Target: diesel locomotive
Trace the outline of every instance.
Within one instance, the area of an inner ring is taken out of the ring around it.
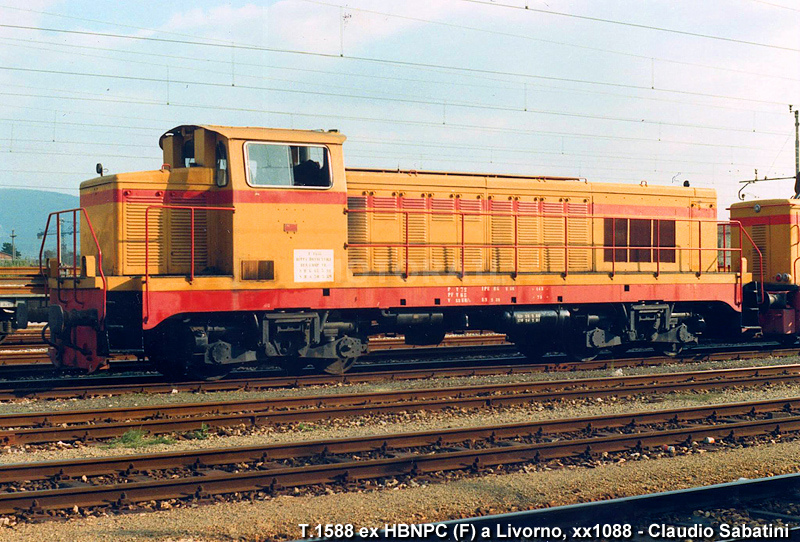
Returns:
[[[96,372],[115,354],[134,354],[148,359],[170,377],[214,378],[248,362],[272,362],[293,373],[310,365],[329,373],[343,374],[366,349],[369,335],[386,332],[403,333],[408,344],[436,345],[448,331],[476,329],[503,332],[532,360],[552,351],[587,360],[601,351],[646,346],[674,355],[702,337],[795,339],[799,317],[796,279],[800,202],[792,199],[739,203],[730,208],[730,221],[719,222],[715,191],[701,187],[594,183],[578,178],[344,168],[343,136],[337,132],[213,126],[177,126],[160,137],[164,163],[159,170],[103,175],[80,184],[80,208],[51,213],[43,244],[63,236],[63,222],[80,232],[71,242],[57,242],[57,256],[41,264],[50,289],[46,336],[55,366]],[[30,315],[19,309],[16,325],[24,328]],[[69,259],[61,251],[71,244],[75,246]]]

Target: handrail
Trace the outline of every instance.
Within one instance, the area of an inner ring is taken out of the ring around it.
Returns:
[[[737,220],[730,220],[726,222],[721,222],[721,224],[729,224],[738,226],[740,241],[739,243],[740,259],[739,271],[741,275],[745,272],[742,268],[742,258],[743,240],[743,236],[745,236],[753,247],[757,252],[759,257],[760,271],[760,286],[761,294],[760,303],[765,299],[763,255],[759,247],[754,242],[751,237],[746,231],[741,222]]]
[[[195,210],[215,210],[235,212],[235,208],[231,207],[201,206],[185,206],[161,204],[151,204],[145,210],[145,277],[144,281],[145,285],[145,314],[142,322],[147,323],[150,311],[150,289],[149,260],[149,211],[154,208],[181,210],[189,210],[191,218],[190,221],[190,236],[191,240],[190,257],[190,282],[193,282],[195,276],[194,269],[195,241]]]
[[[105,319],[108,287],[107,281],[103,269],[103,257],[102,250],[92,223],[89,217],[88,213],[84,207],[77,208],[53,212],[49,213],[40,247],[39,258],[39,274],[46,278],[42,264],[44,249],[47,238],[52,217],[56,215],[57,230],[59,234],[59,238],[57,244],[57,256],[59,268],[59,275],[56,280],[60,280],[61,260],[60,215],[66,213],[72,213],[73,219],[73,264],[72,268],[73,284],[73,289],[77,289],[77,283],[79,276],[77,258],[77,216],[80,211],[85,218],[97,250],[97,264],[98,272],[102,282],[103,288],[103,292],[102,313],[100,317],[101,327]],[[49,295],[49,285],[47,280],[45,280],[47,294]],[[63,269],[69,269],[67,266]]]
[[[698,251],[698,268],[697,273],[702,274],[703,251],[710,250],[717,252],[734,252],[742,250],[732,247],[702,247],[702,223],[727,224],[716,219],[697,217],[671,217],[649,216],[613,217],[588,214],[552,213],[540,211],[533,212],[451,209],[444,210],[434,209],[378,209],[371,207],[360,209],[346,209],[346,213],[379,214],[394,214],[404,217],[404,243],[348,243],[346,247],[359,248],[391,248],[404,249],[403,261],[404,267],[402,273],[404,277],[409,277],[409,250],[416,248],[449,248],[460,249],[460,264],[459,276],[463,278],[466,272],[465,251],[471,248],[481,249],[502,248],[514,249],[514,270],[512,276],[516,277],[519,273],[519,249],[537,249],[564,250],[564,269],[561,273],[565,278],[569,272],[569,249],[597,250],[612,250],[611,265],[611,275],[616,274],[617,251],[634,249],[655,251],[655,257],[652,262],[656,265],[655,276],[661,275],[662,259],[662,251]],[[460,222],[460,243],[411,243],[408,236],[410,215],[441,215],[457,217]],[[466,244],[465,218],[470,217],[508,217],[514,219],[514,243]],[[519,217],[534,217],[564,220],[564,244],[531,245],[519,243]],[[593,221],[604,219],[612,219],[612,246],[569,244],[569,219]],[[656,221],[656,238],[659,244],[647,246],[616,246],[616,221],[631,219]],[[663,220],[698,224],[698,247],[660,246],[661,223]]]

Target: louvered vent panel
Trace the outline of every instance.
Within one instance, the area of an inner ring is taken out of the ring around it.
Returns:
[[[373,212],[369,213],[371,221],[370,230],[372,238],[370,242],[377,244],[401,244],[403,237],[401,226],[402,225],[397,197],[373,196],[371,201]],[[395,273],[402,270],[401,251],[398,247],[376,247],[371,249],[371,271],[379,273]]]
[[[489,200],[489,208],[491,213],[490,218],[491,251],[490,258],[490,269],[492,273],[501,272],[512,272],[514,269],[514,249],[510,247],[503,247],[495,245],[514,245],[514,228],[513,205],[513,201],[507,201]]]
[[[136,196],[126,196],[124,203],[124,243],[125,266],[124,275],[139,275],[145,273],[145,215],[148,205],[162,204],[162,199],[158,197]],[[149,274],[167,273],[167,248],[164,235],[166,229],[166,218],[165,213],[162,209],[154,208],[148,213],[149,253]]]
[[[590,271],[592,267],[591,251],[588,249],[577,249],[572,247],[579,246],[591,246],[591,232],[589,214],[589,203],[567,203],[567,218],[569,253],[569,271]]]
[[[348,232],[348,245],[355,244],[369,244],[369,218],[367,212],[352,212],[347,214]],[[369,271],[369,249],[364,247],[348,247],[347,253],[348,257],[348,267],[356,273],[365,273]],[[367,196],[356,196],[354,197],[348,197],[348,209],[359,211],[367,209]]]
[[[564,272],[564,250],[563,245],[565,244],[564,227],[564,204],[560,202],[556,203],[543,202],[542,207],[543,216],[542,219],[543,245],[554,247],[544,249],[543,268],[544,271],[555,272]]]
[[[470,200],[460,199],[460,208],[464,214],[464,237],[466,245],[480,245],[485,244],[485,233],[483,216],[480,213],[482,209],[482,204],[481,200]],[[477,247],[467,247],[464,251],[464,272],[482,272],[486,270],[486,266],[484,262],[484,249]]]
[[[480,213],[482,209],[481,200],[470,200],[460,199],[459,205],[462,212],[464,212],[466,221],[481,221],[481,217]]]
[[[751,235],[753,243],[761,252],[762,261],[757,250],[753,247],[751,251],[751,256],[749,260],[749,271],[754,274],[754,280],[760,280],[760,274],[762,267],[766,270],[766,262],[768,261],[767,248],[767,225],[760,224],[752,226]]]
[[[388,220],[397,221],[399,217],[398,211],[398,198],[394,197],[390,197],[374,196],[372,199],[372,208],[376,211],[372,214],[374,219],[381,220]]]
[[[432,244],[450,244],[458,242],[458,226],[455,211],[455,198],[442,199],[434,198],[431,202],[431,211],[430,238]],[[455,272],[457,268],[457,250],[452,247],[431,247],[430,251],[431,263],[431,271],[440,272]]]
[[[403,210],[407,210],[410,212],[404,214],[404,220],[408,220],[405,226],[405,231],[408,237],[406,241],[409,245],[423,245],[425,246],[411,247],[408,250],[408,272],[423,272],[428,270],[429,254],[429,239],[428,216],[426,212],[427,200],[424,198],[402,198],[401,206]]]
[[[168,269],[170,274],[187,274],[191,272],[191,259],[192,233],[191,210],[185,209],[170,209],[166,212],[169,218],[169,253]],[[194,209],[194,271],[203,271],[208,265],[208,222],[207,211],[200,209]],[[206,202],[204,194],[196,197],[179,199],[170,203],[175,205],[197,207],[205,206]]]
[[[455,199],[445,199],[433,198],[431,201],[432,219],[436,221],[455,222],[455,217],[454,211],[455,209]]]
[[[540,210],[538,202],[518,202],[518,209],[519,216],[517,225],[518,229],[518,242],[520,245],[518,252],[518,263],[520,272],[535,272],[541,270],[542,249],[534,247],[542,245],[541,224]],[[524,245],[528,245],[532,248],[524,248]]]

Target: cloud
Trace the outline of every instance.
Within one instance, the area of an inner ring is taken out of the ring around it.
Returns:
[[[410,0],[395,5],[369,2],[341,7],[334,2],[294,0],[280,0],[268,6],[247,5],[235,7],[229,5],[206,9],[198,8],[174,14],[160,30],[167,32],[182,32],[220,41],[266,45],[288,49],[298,49],[337,54],[342,44],[352,53],[365,47],[395,37],[411,30],[425,26],[427,21],[453,20],[464,14],[477,11],[475,7],[467,4]]]
[[[235,8],[229,5],[224,5],[206,10],[199,8],[176,12],[160,30],[167,32],[185,33],[225,42],[249,43],[262,44],[266,42],[266,31],[270,8],[252,4],[248,4],[243,6]]]

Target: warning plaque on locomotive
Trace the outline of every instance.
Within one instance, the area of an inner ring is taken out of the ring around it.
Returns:
[[[322,250],[294,249],[294,282],[330,282],[334,280],[334,250]]]

